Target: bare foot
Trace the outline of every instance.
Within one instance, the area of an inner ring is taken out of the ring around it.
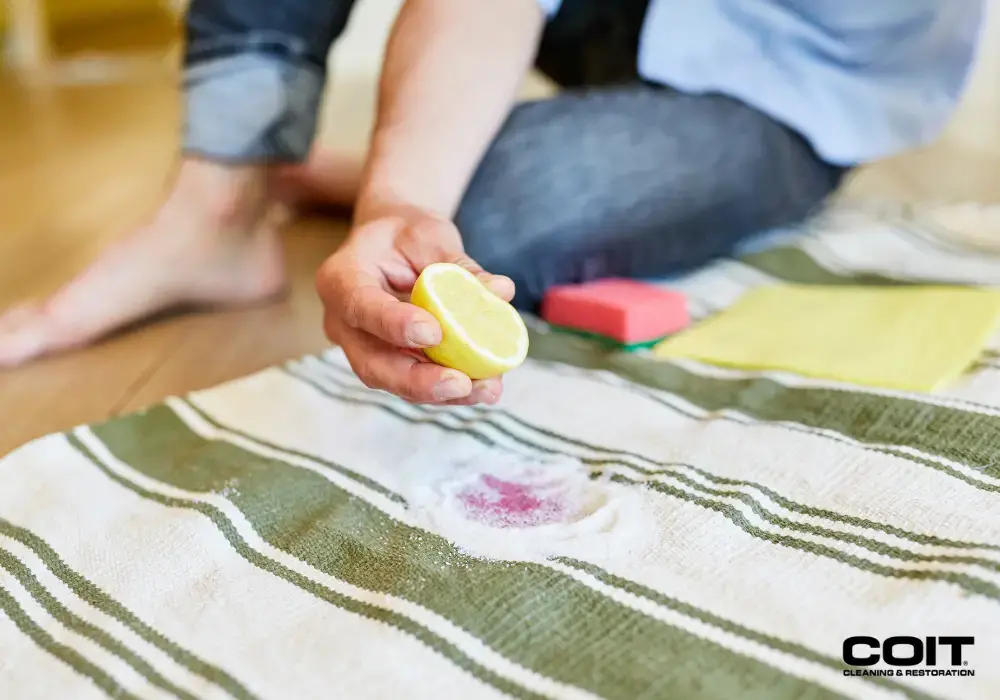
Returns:
[[[105,250],[89,268],[45,302],[21,305],[0,315],[0,367],[18,365],[38,357],[89,344],[118,329],[175,307],[244,305],[267,300],[281,293],[285,285],[283,253],[273,217],[280,212],[267,202],[267,177],[262,169],[233,170],[197,161],[184,161],[173,190],[151,221]]]
[[[316,149],[304,164],[282,168],[276,172],[275,184],[280,198],[293,203],[299,208],[328,208],[347,209],[353,206],[358,194],[364,164],[362,159],[349,155],[328,150]]]

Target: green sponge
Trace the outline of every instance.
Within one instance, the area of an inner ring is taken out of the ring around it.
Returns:
[[[549,327],[554,331],[567,334],[572,335],[597,344],[606,349],[611,350],[629,352],[635,352],[652,348],[664,339],[666,336],[660,337],[645,341],[633,343],[624,344],[612,338],[598,334],[561,326],[550,325]]]

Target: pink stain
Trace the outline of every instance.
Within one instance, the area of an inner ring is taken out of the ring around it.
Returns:
[[[528,527],[560,521],[565,505],[558,500],[543,498],[532,492],[528,486],[503,480],[491,475],[483,475],[480,484],[461,493],[460,497],[469,515],[482,523],[496,527]]]

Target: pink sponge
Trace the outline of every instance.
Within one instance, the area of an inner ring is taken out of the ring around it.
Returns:
[[[606,279],[578,285],[565,285],[551,288],[544,297],[541,310],[542,318],[552,325],[604,336],[623,344],[641,343],[657,339],[688,326],[690,320],[685,295],[649,284],[627,279]]]

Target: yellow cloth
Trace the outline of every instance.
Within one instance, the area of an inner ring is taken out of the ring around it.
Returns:
[[[862,287],[779,285],[750,291],[733,306],[711,318],[661,342],[653,350],[661,358],[691,358],[713,364],[753,370],[777,370],[877,387],[917,391],[934,391],[961,375],[977,359],[997,328],[1000,317],[1000,292],[958,287]]]

